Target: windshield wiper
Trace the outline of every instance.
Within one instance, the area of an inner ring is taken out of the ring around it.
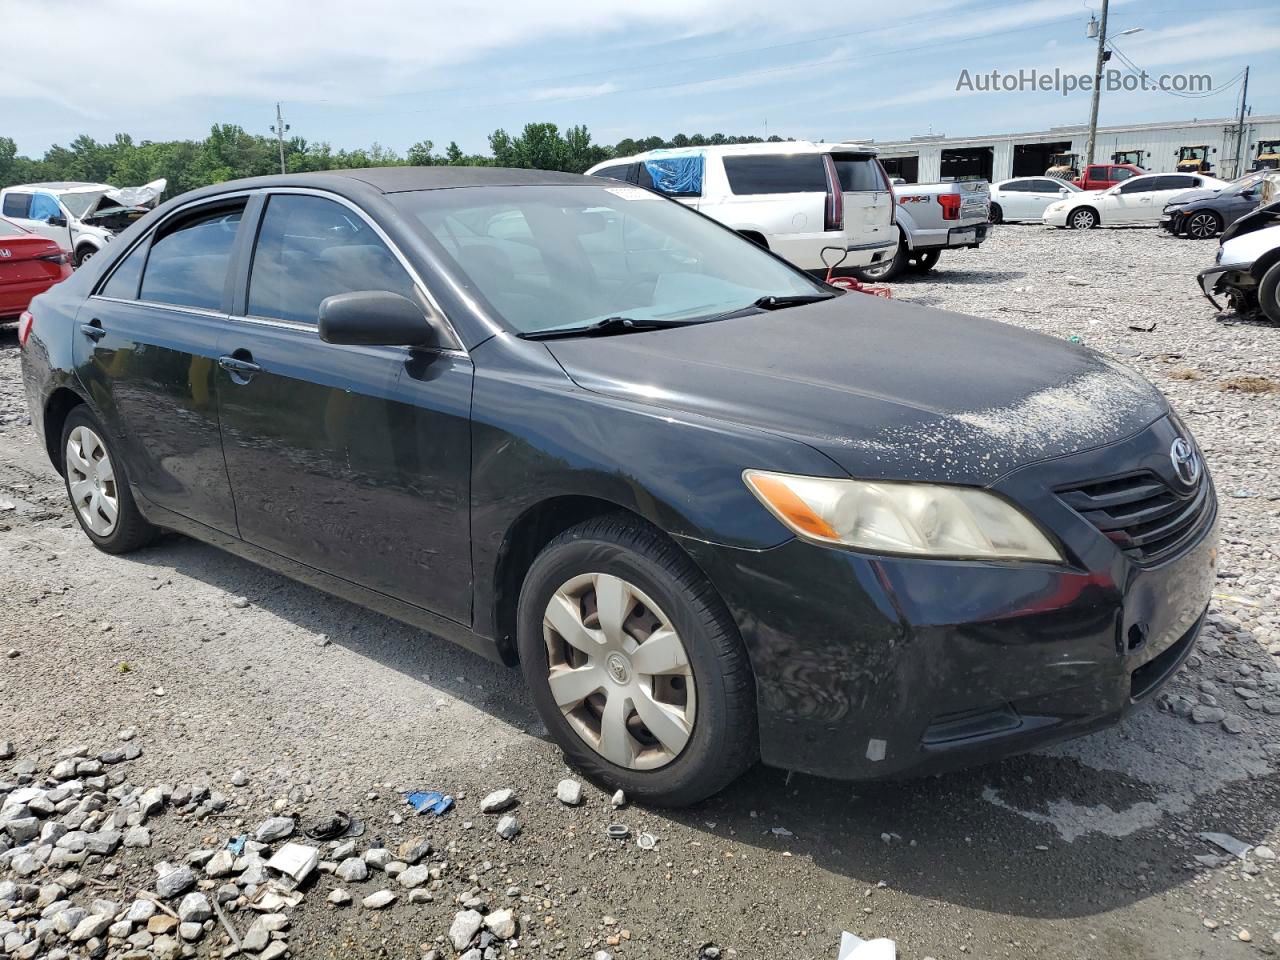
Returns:
[[[573,337],[613,335],[690,325],[701,321],[690,320],[637,319],[619,316],[612,316],[589,324],[521,333],[520,338],[531,340],[542,340]]]
[[[755,300],[752,305],[761,309],[772,310],[822,301],[841,295],[836,293],[815,293],[813,294],[783,295],[766,295]]]

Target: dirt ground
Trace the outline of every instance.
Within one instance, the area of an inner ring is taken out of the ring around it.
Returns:
[[[448,867],[433,900],[378,912],[324,903],[334,878],[322,874],[294,913],[290,949],[295,957],[419,957],[439,941],[468,893],[526,916],[514,957],[590,957],[603,948],[620,960],[694,960],[709,941],[739,958],[834,959],[841,930],[893,939],[906,960],[1021,957],[1043,960],[1232,959],[1280,951],[1280,865],[1257,858],[1197,861],[1223,852],[1197,836],[1211,830],[1280,849],[1280,720],[1233,690],[1241,678],[1280,679],[1280,483],[1280,395],[1231,390],[1227,382],[1246,373],[1280,378],[1280,328],[1218,320],[1195,286],[1194,273],[1211,261],[1215,244],[1176,240],[1148,228],[1071,233],[1008,224],[978,251],[947,254],[932,274],[893,284],[895,296],[1080,339],[1133,364],[1169,394],[1203,444],[1222,499],[1222,574],[1203,646],[1158,704],[1146,703],[1116,728],[1065,745],[952,775],[894,784],[848,784],[758,768],[719,796],[689,811],[611,810],[608,796],[588,784],[581,808],[558,804],[554,787],[569,772],[532,711],[518,673],[181,536],[125,558],[98,554],[76,527],[59,480],[25,421],[13,328],[0,328],[0,560],[6,581],[0,611],[0,739],[45,765],[61,747],[85,743],[95,752],[116,744],[120,727],[136,726],[143,753],[127,770],[133,784],[208,784],[232,799],[227,815],[198,824],[175,816],[156,821],[152,850],[125,852],[131,870],[250,829],[276,808],[309,817],[340,809],[367,821],[364,843],[425,835]],[[516,790],[522,833],[512,842],[500,840],[478,799],[501,786]],[[397,790],[439,788],[457,796],[457,808],[441,818],[410,818]],[[1194,723],[1174,702],[1208,703],[1220,703],[1233,723]],[[615,821],[658,838],[652,852],[604,835]],[[380,888],[372,881],[350,885],[357,899]],[[229,783],[236,768],[248,774],[245,787]]]

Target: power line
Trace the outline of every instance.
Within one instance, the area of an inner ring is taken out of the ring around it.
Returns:
[[[1223,85],[1209,92],[1194,94],[1170,90],[1158,90],[1164,93],[1185,99],[1204,99],[1220,95],[1228,90],[1243,77],[1245,71],[1241,70]],[[1135,75],[1149,75],[1150,72],[1140,67],[1113,43],[1108,44],[1111,49],[1129,69],[1129,72]]]

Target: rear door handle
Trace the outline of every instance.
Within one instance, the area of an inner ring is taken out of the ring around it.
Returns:
[[[105,336],[106,332],[99,322],[95,321],[88,323],[84,323],[80,325],[81,332],[95,342],[99,341]]]

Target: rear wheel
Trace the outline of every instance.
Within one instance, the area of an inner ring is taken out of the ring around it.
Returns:
[[[130,552],[150,543],[159,531],[142,517],[131,494],[124,465],[114,453],[107,438],[107,433],[87,407],[82,405],[72,410],[64,424],[62,440],[64,482],[78,522],[85,533],[100,550],[115,554]]]
[[[1264,274],[1259,284],[1258,291],[1259,306],[1269,321],[1280,325],[1280,261],[1270,267]]]
[[[1217,214],[1212,211],[1198,211],[1188,218],[1184,227],[1185,234],[1189,237],[1195,239],[1209,239],[1215,237],[1221,229],[1221,223]]]
[[[908,255],[905,244],[900,241],[892,257],[875,264],[854,269],[853,273],[858,279],[868,282],[884,282],[895,278],[905,269]]]
[[[1067,224],[1069,228],[1082,230],[1095,228],[1098,224],[1098,216],[1096,212],[1089,208],[1082,207],[1072,211],[1067,220]]]
[[[1003,222],[1003,212],[1001,206],[997,203],[990,203],[989,214],[989,222],[993,224],[999,224]]]
[[[588,520],[557,537],[537,556],[525,579],[519,600],[517,640],[523,672],[540,715],[570,761],[593,779],[654,805],[687,806],[715,793],[738,776],[757,759],[754,689],[746,656],[737,628],[716,592],[685,554],[656,530],[627,515]]]
[[[940,251],[934,250],[929,250],[914,255],[909,258],[908,269],[911,273],[924,274],[932,270],[940,258]]]

